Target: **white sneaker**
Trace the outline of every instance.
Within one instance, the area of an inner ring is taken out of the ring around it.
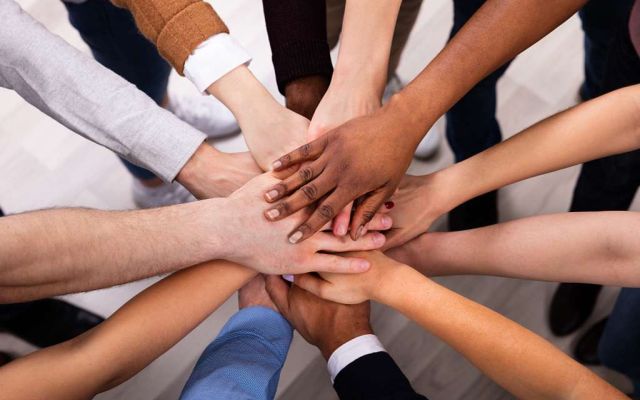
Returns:
[[[234,116],[228,108],[218,100],[211,96],[194,95],[179,93],[170,93],[169,97],[168,110],[182,120],[208,135],[209,138],[214,139],[233,135],[239,133],[240,129]]]
[[[436,155],[440,147],[442,134],[440,133],[441,129],[444,125],[444,119],[440,118],[429,131],[419,144],[414,154],[414,157],[420,160],[424,161],[429,159]],[[383,98],[383,102],[386,102],[394,94],[403,89],[404,85],[396,73],[394,73],[389,80],[384,92]]]
[[[174,182],[169,184],[165,184],[155,187],[148,187],[143,185],[139,180],[134,178],[132,187],[133,201],[139,208],[146,209],[179,204],[196,201],[196,199],[188,190],[178,183]]]

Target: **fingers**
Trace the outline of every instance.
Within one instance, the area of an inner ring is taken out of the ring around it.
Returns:
[[[372,220],[365,226],[365,230],[374,231],[384,231],[392,228],[393,222],[392,217],[386,214],[378,212],[380,213],[376,213]]]
[[[285,281],[281,277],[277,275],[271,275],[266,277],[266,283],[265,288],[270,297],[272,301],[280,311],[281,314],[287,316],[289,312],[289,308],[288,297],[289,287]]]
[[[331,284],[323,279],[311,274],[303,274],[295,276],[295,285],[319,297],[323,298],[322,294],[326,294],[325,293],[327,289]]]
[[[264,197],[266,201],[271,203],[280,199],[316,178],[323,170],[323,165],[319,162],[314,162],[312,163],[306,163],[302,165],[294,172],[280,182],[274,185],[265,192]],[[287,172],[292,168],[286,168]]]
[[[351,240],[350,238],[345,236],[337,237],[330,233],[321,232],[316,235],[312,239],[317,247],[318,251],[338,253],[338,252],[361,251],[380,249],[384,245],[386,238],[382,233],[376,232],[372,232],[362,237],[356,241]]]
[[[314,271],[319,272],[342,273],[347,273],[349,274],[366,272],[371,266],[370,262],[364,259],[327,254],[317,254],[310,266]],[[295,282],[297,285],[298,278],[296,275]]]
[[[272,166],[274,171],[279,171],[292,165],[317,158],[324,150],[328,142],[327,137],[325,136],[303,145],[295,150],[281,157],[277,160],[273,162]]]
[[[289,236],[289,242],[294,244],[305,240],[318,231],[328,222],[332,220],[336,215],[337,211],[343,209],[352,199],[348,191],[337,189],[323,201],[318,206],[312,215],[303,223],[296,228]]]
[[[352,218],[350,235],[353,240],[357,240],[363,233],[366,224],[372,220],[378,210],[390,195],[388,194],[386,189],[382,188],[374,192],[360,203],[356,209]]]
[[[283,219],[299,210],[311,205],[317,202],[330,191],[332,187],[327,177],[321,175],[319,178],[305,185],[290,196],[274,205],[265,211],[265,217],[271,221],[275,221]],[[278,185],[273,188],[275,189]]]
[[[351,212],[353,203],[349,203],[338,215],[334,220],[333,227],[333,233],[337,236],[345,236],[347,233],[351,216]]]

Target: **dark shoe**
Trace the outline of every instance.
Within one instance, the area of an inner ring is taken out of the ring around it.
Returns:
[[[565,336],[574,332],[584,324],[594,310],[597,299],[602,286],[589,284],[565,283],[561,283],[556,290],[553,296],[550,308],[549,317],[549,323],[552,333],[557,336]]]
[[[497,191],[492,191],[470,200],[460,205],[449,212],[449,231],[457,231],[471,229],[496,224],[498,220]]]
[[[594,324],[591,328],[588,329],[578,341],[574,350],[574,356],[576,360],[585,365],[600,365],[601,363],[598,354],[598,347],[608,319],[606,318]]]
[[[4,214],[1,208],[0,209],[0,217],[3,217],[4,215]]]
[[[0,328],[38,347],[46,347],[58,344],[73,338],[91,329],[101,323],[104,319],[97,315],[60,300],[54,299],[45,299],[28,303],[24,310],[0,324]]]

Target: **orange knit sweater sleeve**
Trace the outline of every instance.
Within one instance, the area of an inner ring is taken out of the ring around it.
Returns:
[[[198,45],[213,35],[220,33],[228,33],[228,28],[209,4],[202,0],[111,0],[115,5],[129,10],[132,14],[138,27],[142,34],[156,45],[161,55],[170,62],[173,67],[182,75],[185,61]]]

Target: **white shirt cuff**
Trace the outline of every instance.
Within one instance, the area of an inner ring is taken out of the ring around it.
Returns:
[[[249,53],[227,33],[219,33],[202,42],[187,59],[184,66],[184,74],[196,87],[201,92],[205,92],[210,85],[232,70],[241,65],[248,65],[251,60]]]
[[[337,375],[347,366],[359,358],[372,353],[386,351],[376,335],[370,334],[366,334],[355,338],[343,344],[335,350],[328,360],[327,366],[331,378],[331,382],[333,383]]]

